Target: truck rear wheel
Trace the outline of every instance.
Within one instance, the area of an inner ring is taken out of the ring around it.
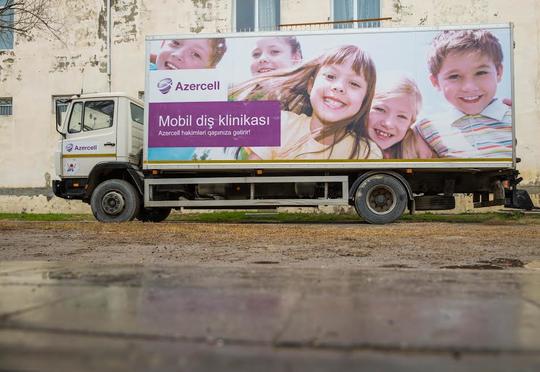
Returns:
[[[171,208],[141,208],[139,213],[136,218],[143,222],[161,222],[169,216],[171,212]]]
[[[111,179],[99,184],[94,191],[91,197],[91,207],[93,214],[98,221],[103,222],[123,222],[130,221],[139,213],[141,201],[138,193],[134,187],[127,181],[116,179]]]
[[[374,224],[384,224],[392,222],[399,218],[403,213],[407,204],[407,193],[405,188],[401,182],[395,178],[389,175],[380,174],[371,176],[360,183],[355,193],[354,203],[357,213],[368,222]]]

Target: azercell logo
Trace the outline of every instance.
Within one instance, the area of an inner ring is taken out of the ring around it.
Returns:
[[[66,150],[67,152],[71,152],[73,149],[74,145],[70,143],[66,145]]]
[[[171,89],[173,84],[173,80],[170,78],[164,78],[158,82],[157,86],[159,90],[162,94],[167,94]]]

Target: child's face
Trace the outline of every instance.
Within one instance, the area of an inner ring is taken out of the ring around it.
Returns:
[[[250,67],[252,75],[256,75],[292,66],[300,61],[299,52],[293,53],[290,45],[285,40],[278,38],[265,38],[257,41],[256,47],[252,52],[252,62]]]
[[[308,81],[308,91],[310,95],[310,102],[313,108],[312,123],[314,119],[317,124],[330,125],[343,122],[352,119],[361,109],[367,90],[367,84],[366,80],[362,74],[357,74],[352,68],[352,62],[350,58],[345,60],[342,64],[337,64],[322,66],[318,72],[314,80]]]
[[[184,69],[200,69],[209,68],[212,55],[212,49],[209,40],[205,39],[195,39],[191,40],[165,40],[163,43],[156,60],[157,70],[167,69],[171,70]]]
[[[387,149],[399,142],[403,139],[415,116],[416,112],[416,101],[409,95],[402,95],[394,97],[378,99],[374,98],[369,115],[367,129],[368,137],[372,140],[383,150]]]
[[[447,101],[462,112],[468,115],[473,115],[481,113],[494,97],[496,93],[497,85],[500,81],[502,76],[502,65],[496,66],[490,57],[480,52],[464,53],[451,52],[445,59],[437,76],[430,76],[431,81],[436,88],[442,91]]]

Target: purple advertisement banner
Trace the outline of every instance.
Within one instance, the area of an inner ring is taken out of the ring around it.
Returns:
[[[253,146],[280,146],[281,131],[280,122],[280,101],[242,101],[240,102],[200,102],[178,103],[149,103],[149,129],[148,147],[230,147]]]

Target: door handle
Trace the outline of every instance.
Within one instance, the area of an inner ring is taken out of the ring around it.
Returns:
[[[103,145],[106,146],[115,146],[115,143],[111,142],[107,142]]]

